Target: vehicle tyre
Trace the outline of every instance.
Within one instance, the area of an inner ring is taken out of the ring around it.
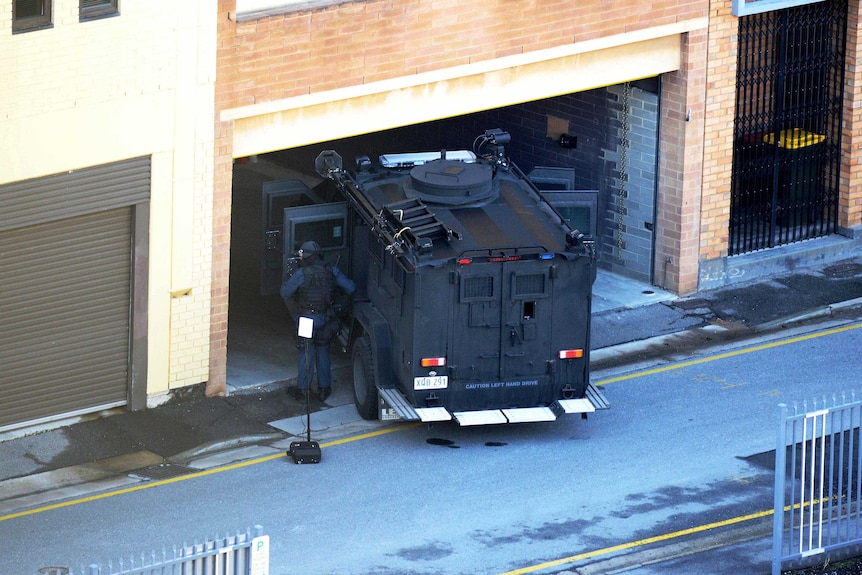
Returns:
[[[370,339],[366,334],[357,339],[353,347],[352,356],[352,362],[354,397],[354,401],[357,411],[362,418],[368,420],[378,419],[378,393],[375,383],[374,356]]]

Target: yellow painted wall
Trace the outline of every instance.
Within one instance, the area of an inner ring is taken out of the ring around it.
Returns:
[[[206,381],[208,372],[211,263],[216,12],[208,0],[120,2],[120,15],[93,21],[78,21],[79,0],[54,0],[52,28],[12,34],[11,2],[0,3],[0,169],[0,184],[7,183],[144,155],[152,155],[149,293],[149,352],[147,393],[152,396],[177,387]]]

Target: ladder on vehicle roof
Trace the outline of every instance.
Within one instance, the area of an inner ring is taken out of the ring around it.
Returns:
[[[396,238],[408,229],[417,240],[426,238],[432,241],[436,239],[444,239],[448,242],[454,237],[460,240],[460,235],[452,229],[447,227],[420,199],[412,198],[384,205],[383,213],[387,221],[395,230]]]

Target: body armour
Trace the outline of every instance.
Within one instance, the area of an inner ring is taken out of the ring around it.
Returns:
[[[302,286],[298,290],[298,302],[301,309],[304,313],[323,314],[327,311],[329,307],[335,279],[331,265],[316,262],[311,265],[302,268],[304,279]]]

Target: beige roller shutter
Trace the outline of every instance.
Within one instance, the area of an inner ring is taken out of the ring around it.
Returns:
[[[129,396],[130,348],[130,323],[133,288],[132,261],[135,220],[138,206],[148,205],[150,185],[150,157],[142,157],[0,186],[0,429],[18,427],[73,414],[126,404]]]
[[[145,156],[13,183],[0,185],[0,231],[131,205],[149,200],[151,162],[149,156]]]
[[[25,421],[32,421],[94,408],[125,403],[127,395],[129,336],[131,208],[126,207],[0,233],[0,314],[3,324],[0,340],[0,428]]]

